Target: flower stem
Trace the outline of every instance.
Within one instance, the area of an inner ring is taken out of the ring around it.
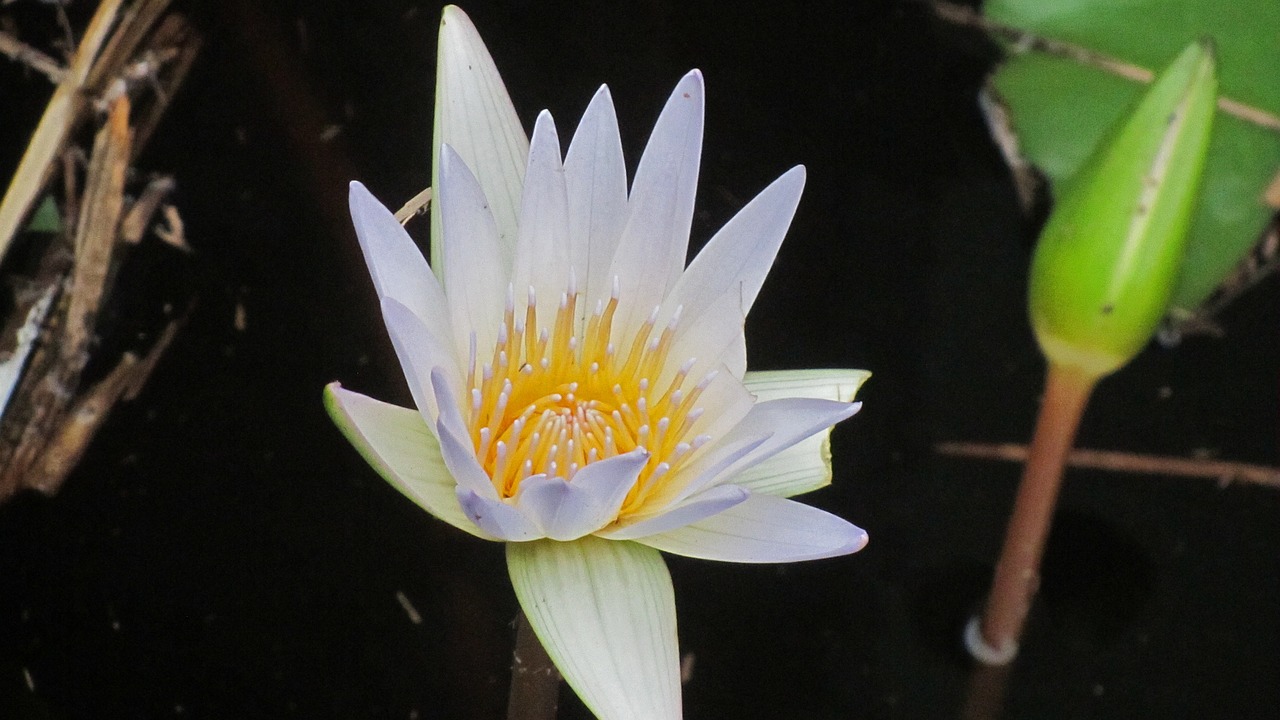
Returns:
[[[520,612],[517,622],[516,644],[514,648],[507,720],[554,720],[557,713],[559,689],[561,676],[530,626],[524,613]]]
[[[1026,618],[1039,585],[1039,568],[1063,474],[1064,466],[1089,397],[1099,377],[1076,368],[1051,364],[1046,377],[1044,398],[989,597],[980,625],[972,627],[965,639],[970,653],[983,664],[1004,665],[1014,658]]]

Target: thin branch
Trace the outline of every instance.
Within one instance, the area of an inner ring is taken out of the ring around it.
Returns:
[[[55,59],[35,48],[22,42],[8,32],[0,31],[0,54],[6,55],[12,60],[28,67],[42,74],[52,83],[56,85],[61,83],[66,74],[67,69],[60,65]]]
[[[1128,473],[1198,478],[1215,480],[1221,483],[1246,482],[1280,489],[1280,468],[1220,460],[1206,460],[1137,454],[1128,452],[1076,449],[1067,456],[1069,466]],[[1028,452],[1026,445],[1010,443],[995,444],[960,442],[943,442],[934,446],[935,452],[943,455],[1015,462],[1025,462]]]

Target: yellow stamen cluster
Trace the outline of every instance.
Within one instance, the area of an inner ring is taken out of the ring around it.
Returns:
[[[580,296],[571,280],[568,291],[562,294],[552,323],[539,329],[536,297],[531,287],[523,314],[517,314],[513,292],[509,287],[504,320],[489,362],[478,365],[474,334],[468,386],[470,390],[468,425],[476,453],[501,497],[515,497],[523,480],[539,473],[571,480],[577,471],[594,462],[644,447],[651,456],[624,503],[620,514],[638,510],[662,480],[689,460],[691,453],[710,439],[693,431],[704,410],[696,404],[715,373],[690,384],[687,377],[694,361],[688,360],[671,376],[667,359],[681,314],[679,307],[659,334],[653,334],[659,311],[655,309],[641,328],[619,351],[611,337],[619,296],[617,281],[607,303],[599,303],[585,324],[581,338],[575,334],[575,312]],[[655,383],[670,374],[660,389]]]

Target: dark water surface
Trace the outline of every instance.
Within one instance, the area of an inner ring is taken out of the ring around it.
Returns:
[[[140,165],[175,175],[194,258],[159,260],[145,270],[171,278],[156,306],[195,286],[199,306],[138,401],[119,408],[58,497],[21,496],[0,509],[0,718],[501,718],[515,606],[499,545],[478,542],[428,517],[373,474],[332,427],[319,401],[329,380],[387,400],[409,403],[346,220],[345,181],[358,178],[394,207],[427,185],[437,5],[415,2],[255,4],[240,0],[194,8],[210,42]],[[1025,274],[1035,227],[1021,216],[1002,160],[988,138],[973,95],[999,53],[979,35],[940,24],[922,6],[889,2],[738,5],[651,0],[587,11],[568,3],[475,3],[465,6],[489,43],[526,124],[548,106],[566,138],[599,82],[612,87],[632,168],[669,88],[692,66],[706,72],[707,128],[694,237],[696,247],[771,179],[802,162],[810,179],[797,219],[747,327],[754,368],[846,366],[871,368],[863,413],[835,430],[836,484],[808,498],[870,530],[870,547],[851,557],[797,565],[745,568],[672,558],[683,651],[694,657],[685,700],[688,718],[954,718],[970,669],[958,646],[959,627],[984,594],[1018,477],[1016,466],[938,458],[930,450],[938,440],[1026,441],[1037,406],[1042,366],[1024,317]],[[1045,569],[1044,590],[1011,684],[1009,718],[1280,717],[1280,492],[1212,482],[1070,471]],[[1082,446],[1276,464],[1280,308],[1274,278],[1225,314],[1226,340],[1195,339],[1172,351],[1153,347],[1098,389],[1081,433]],[[4,74],[4,103],[33,91],[35,80]],[[16,162],[7,126],[3,174]],[[566,692],[565,718],[586,717]]]

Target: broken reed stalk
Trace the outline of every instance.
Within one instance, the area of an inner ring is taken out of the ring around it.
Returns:
[[[989,665],[1005,665],[1014,659],[1025,622],[1039,585],[1039,568],[1060,488],[1066,461],[1089,398],[1098,378],[1076,368],[1050,364],[1045,383],[1045,393],[990,593],[980,622],[972,622],[966,632],[966,643],[971,654],[982,663]]]
[[[201,37],[180,13],[164,14],[170,0],[102,0],[32,137],[0,204],[0,258],[17,237],[37,198],[59,194],[52,181],[62,172],[61,232],[52,239],[30,236],[38,263],[31,278],[30,262],[5,267],[17,287],[36,286],[37,292],[15,292],[15,307],[1,327],[0,348],[14,336],[15,352],[0,354],[0,502],[26,487],[53,494],[78,461],[115,402],[134,397],[185,318],[173,319],[145,353],[130,351],[107,361],[112,369],[106,377],[86,385],[83,374],[98,346],[98,317],[110,300],[114,276],[124,258],[125,247],[137,244],[148,230],[182,249],[180,217],[163,201],[174,185],[168,178],[152,179],[140,200],[131,202],[125,191],[129,167],[187,73],[201,44]],[[100,111],[108,117],[96,134],[82,189],[78,179],[76,131]],[[167,239],[160,228],[149,228],[159,212],[175,234]]]
[[[88,79],[103,43],[107,41],[123,0],[105,0],[97,9],[74,55],[69,68],[58,85],[40,121],[0,204],[0,260],[4,257],[23,220],[35,203],[54,170],[54,161],[63,151],[72,132],[89,113],[85,96]]]
[[[561,676],[530,626],[524,613],[520,612],[517,621],[517,635],[514,651],[509,695],[507,720],[552,720],[556,717]]]

